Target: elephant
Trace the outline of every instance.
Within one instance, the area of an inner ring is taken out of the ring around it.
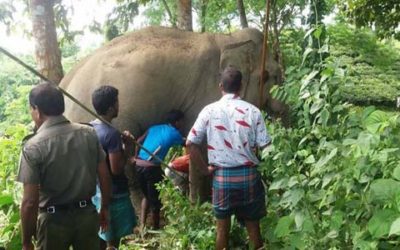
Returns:
[[[201,109],[206,105],[219,99],[221,95],[218,86],[219,74],[228,64],[237,68],[243,73],[241,97],[257,106],[261,94],[264,101],[262,105],[271,115],[282,115],[287,109],[285,105],[271,98],[269,91],[274,84],[279,73],[278,64],[268,55],[265,70],[268,76],[260,89],[259,84],[261,54],[263,41],[263,34],[256,29],[243,29],[230,34],[197,33],[162,27],[148,27],[116,38],[109,42],[81,61],[62,79],[60,86],[88,107],[92,108],[91,101],[91,93],[101,85],[111,85],[119,89],[119,99],[120,109],[119,116],[115,120],[116,127],[130,130],[134,136],[138,136],[146,130],[150,125],[161,122],[164,114],[172,109],[181,109],[185,114],[184,132],[186,135]],[[89,114],[72,102],[67,99],[65,115],[72,121],[87,122],[94,118]]]

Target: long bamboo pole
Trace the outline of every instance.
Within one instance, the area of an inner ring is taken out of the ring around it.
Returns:
[[[1,52],[19,64],[44,81],[48,82],[52,84],[66,96],[69,98],[87,112],[104,123],[114,128],[122,135],[122,132],[117,128],[116,128],[109,122],[91,110],[73,96],[69,93],[63,89],[36,70],[6,50],[0,46],[0,52]],[[165,162],[155,154],[144,147],[139,143],[136,140],[132,135],[131,138],[135,145],[142,149],[143,150],[147,153],[153,158],[158,161],[164,166],[174,172],[179,176],[187,181],[185,177],[183,177],[180,173],[173,169]]]
[[[264,31],[264,36],[262,50],[262,54],[260,71],[259,92],[259,108],[261,109],[263,106],[264,101],[263,98],[265,79],[264,81],[265,75],[265,68],[267,56],[268,48],[268,43],[269,23],[269,18],[270,10],[271,0],[266,0],[266,15]]]

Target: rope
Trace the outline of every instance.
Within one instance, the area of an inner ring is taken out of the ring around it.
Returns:
[[[0,52],[1,52],[19,64],[44,81],[48,82],[52,84],[60,91],[66,96],[83,109],[90,114],[104,123],[115,129],[122,135],[123,133],[117,128],[116,128],[109,122],[102,117],[98,115],[87,107],[73,96],[43,75],[33,68],[0,46]],[[137,142],[135,138],[131,135],[130,137],[136,146],[143,150],[147,153],[154,159],[161,163],[165,167],[169,169],[186,181],[190,183],[190,181],[188,180],[177,171],[169,166],[169,165],[156,155],[152,152],[147,149]]]

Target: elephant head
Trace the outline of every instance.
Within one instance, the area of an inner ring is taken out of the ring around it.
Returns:
[[[246,29],[233,34],[232,35],[233,37],[241,41],[234,43],[229,43],[221,48],[220,67],[221,72],[226,67],[230,65],[236,67],[241,71],[243,76],[242,83],[242,89],[241,94],[244,99],[258,106],[259,106],[260,97],[263,102],[261,108],[266,109],[269,114],[281,117],[286,115],[288,108],[285,104],[271,97],[270,90],[274,84],[279,84],[277,79],[279,71],[278,64],[267,54],[266,62],[264,70],[264,81],[260,87],[262,49],[263,39],[262,35],[259,31],[252,29]]]

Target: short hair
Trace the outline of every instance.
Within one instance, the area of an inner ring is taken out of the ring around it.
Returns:
[[[182,111],[178,110],[174,110],[176,109],[169,111],[166,115],[166,119],[167,123],[173,124],[178,121],[184,118],[184,113]]]
[[[107,85],[103,85],[96,89],[92,94],[92,104],[96,111],[98,115],[105,115],[110,107],[114,106],[115,104],[118,100],[118,91],[119,90],[114,87]]]
[[[228,93],[234,93],[240,90],[241,86],[242,77],[242,73],[234,67],[233,66],[229,66],[224,69],[224,70],[221,75],[221,81],[223,88],[224,91]]]
[[[29,102],[32,107],[37,109],[45,115],[50,116],[55,116],[62,115],[65,110],[65,105],[64,98],[63,94],[57,87],[50,83],[41,83],[32,89],[29,94]]]

